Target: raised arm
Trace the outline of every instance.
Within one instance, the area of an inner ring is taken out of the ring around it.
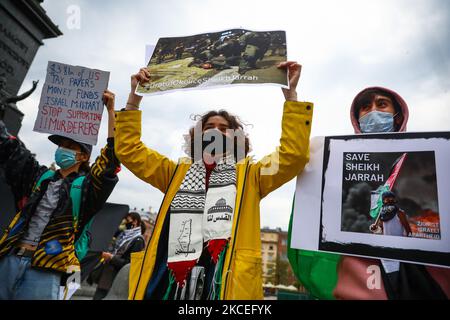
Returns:
[[[116,112],[116,125],[115,138],[116,142],[115,146],[117,155],[121,162],[135,175],[139,178],[157,188],[165,193],[170,180],[177,164],[168,158],[149,148],[141,141],[141,113],[139,107],[142,97],[135,94],[136,85],[140,82],[147,82],[150,78],[150,74],[146,68],[142,68],[139,72],[131,77],[131,89],[125,111]]]
[[[311,129],[313,110],[313,104],[308,102],[298,102],[296,88],[300,77],[301,67],[297,62],[286,62],[279,65],[280,68],[288,68],[290,89],[283,89],[283,93],[285,97],[286,101],[284,105],[282,121],[282,131],[279,145],[274,152],[266,156],[256,164],[257,168],[261,197],[263,197],[298,175],[303,169],[309,159],[309,140]]]

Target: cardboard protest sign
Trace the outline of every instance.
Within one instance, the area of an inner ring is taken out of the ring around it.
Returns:
[[[311,159],[304,173],[298,177],[291,242],[293,248],[379,258],[450,267],[450,201],[448,194],[450,187],[450,132],[442,133],[401,133],[322,137],[314,138],[311,143]]]
[[[214,32],[182,37],[160,38],[152,54],[147,66],[151,75],[150,83],[140,84],[135,92],[140,95],[160,93],[172,90],[241,84],[272,84],[284,87],[288,86],[287,74],[285,70],[278,69],[277,64],[287,60],[286,37],[285,31],[269,31],[259,32],[242,29],[233,29],[220,32]]]
[[[38,113],[34,127],[34,131],[61,135],[73,139],[77,141],[94,145],[96,144],[102,116],[103,108],[102,95],[108,85],[109,77],[109,72],[79,66],[75,66],[49,61],[48,63],[46,79],[42,90]]]

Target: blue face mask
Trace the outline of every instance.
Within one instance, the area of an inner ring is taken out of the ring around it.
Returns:
[[[394,132],[394,115],[388,112],[372,111],[363,116],[359,120],[360,128],[363,133],[373,133],[390,132]]]
[[[77,152],[72,150],[61,147],[58,147],[58,148],[55,153],[55,161],[58,166],[63,169],[66,169],[74,165],[79,161],[76,160],[76,156]]]

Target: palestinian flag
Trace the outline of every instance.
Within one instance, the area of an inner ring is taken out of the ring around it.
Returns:
[[[381,208],[383,204],[382,199],[382,194],[387,191],[391,191],[393,188],[396,180],[400,172],[402,166],[406,158],[407,153],[405,153],[397,159],[392,166],[389,176],[387,180],[384,185],[380,186],[377,190],[372,192],[371,197],[371,203],[370,216],[374,219],[378,217]]]
[[[319,299],[333,300],[334,298],[333,291],[337,284],[338,280],[337,270],[341,255],[324,252],[295,249],[291,247],[291,237],[294,205],[295,201],[295,195],[294,197],[290,221],[288,231],[288,258],[293,271],[297,278],[313,297]]]

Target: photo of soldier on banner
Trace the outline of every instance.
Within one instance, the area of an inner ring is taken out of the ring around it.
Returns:
[[[160,38],[157,43],[147,66],[152,76],[149,83],[141,84],[137,87],[136,94],[152,94],[171,90],[191,88],[201,88],[234,84],[271,84],[288,87],[286,71],[276,68],[279,63],[287,60],[286,35],[285,31],[263,31],[259,32],[242,29],[232,29],[219,32],[213,32],[184,37]]]

